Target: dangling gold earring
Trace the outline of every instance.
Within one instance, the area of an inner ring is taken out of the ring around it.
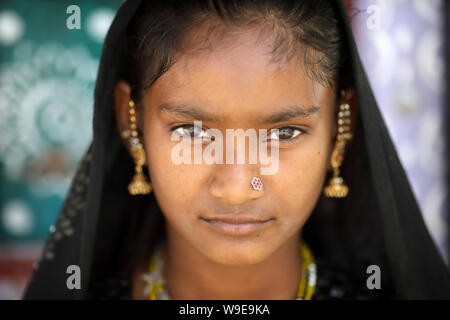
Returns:
[[[146,161],[145,152],[143,147],[138,136],[136,121],[136,114],[134,101],[130,99],[129,104],[129,108],[130,130],[125,130],[121,133],[122,137],[129,139],[131,146],[131,151],[135,164],[135,174],[132,180],[128,186],[128,190],[131,195],[148,194],[152,191],[152,186],[147,180],[143,173],[142,168]]]
[[[344,102],[344,103],[340,105],[340,110],[338,114],[338,133],[334,148],[332,152],[330,161],[333,171],[333,175],[328,184],[324,189],[324,193],[327,197],[334,198],[343,198],[347,196],[349,188],[344,182],[342,177],[339,176],[340,172],[339,169],[344,159],[346,141],[352,139],[352,135],[350,132],[350,105]],[[342,91],[342,95],[345,96],[345,91]]]

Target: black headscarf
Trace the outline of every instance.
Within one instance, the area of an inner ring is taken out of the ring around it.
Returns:
[[[450,298],[450,275],[426,227],[417,203],[377,105],[359,56],[346,7],[342,1],[336,1],[339,17],[342,21],[348,48],[348,59],[358,101],[359,111],[353,149],[355,162],[345,164],[352,167],[353,176],[347,179],[343,170],[350,188],[350,196],[344,200],[328,200],[321,198],[305,228],[305,234],[314,252],[342,265],[365,262],[364,254],[370,257],[372,248],[378,248],[371,261],[368,257],[366,262],[377,264],[377,256],[381,265],[382,277],[385,269],[396,298],[405,299],[437,299]],[[122,234],[125,227],[131,228],[130,223],[139,224],[144,221],[130,222],[127,213],[136,210],[146,210],[145,227],[155,234],[162,215],[152,194],[144,202],[128,195],[126,186],[133,174],[133,164],[120,138],[115,119],[113,94],[115,85],[120,77],[119,65],[123,56],[123,45],[126,29],[142,1],[128,0],[120,8],[109,30],[104,44],[95,91],[93,140],[78,168],[54,229],[47,240],[42,256],[35,270],[25,294],[24,299],[83,299],[88,297],[91,281],[112,269],[120,248],[124,241]],[[81,290],[68,290],[66,283],[69,265],[78,265],[81,271]],[[365,191],[364,203],[351,193],[357,194],[360,185]],[[360,208],[357,216],[344,219],[346,209],[354,214],[354,208]],[[367,228],[360,228],[359,222],[372,225]],[[365,230],[366,234],[358,234],[358,229]],[[371,216],[364,210],[377,213]],[[340,251],[335,244],[341,242]],[[362,259],[347,258],[356,256]]]

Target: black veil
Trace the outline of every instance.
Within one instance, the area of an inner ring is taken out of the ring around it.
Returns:
[[[426,227],[417,203],[377,105],[357,50],[347,9],[342,1],[335,1],[339,16],[343,23],[349,54],[348,61],[358,100],[359,112],[354,140],[342,168],[342,173],[350,188],[349,197],[335,201],[321,197],[304,230],[304,236],[317,256],[328,257],[329,262],[352,270],[362,275],[362,269],[371,264],[379,265],[382,272],[383,285],[391,286],[397,299],[450,299],[450,275]],[[120,76],[120,68],[125,31],[142,1],[128,0],[120,8],[105,39],[95,90],[93,140],[80,163],[55,226],[46,242],[43,253],[24,295],[24,299],[85,299],[89,297],[89,288],[93,279],[104,277],[117,271],[117,260],[126,259],[127,248],[124,243],[131,241],[143,243],[161,235],[162,215],[152,193],[147,197],[133,197],[128,195],[127,185],[134,172],[133,163],[122,143],[115,120],[113,95],[114,87]],[[78,265],[81,271],[81,290],[68,290],[66,283],[69,265]],[[125,230],[139,230],[139,226],[145,226],[147,234]],[[354,172],[349,177],[345,172]]]

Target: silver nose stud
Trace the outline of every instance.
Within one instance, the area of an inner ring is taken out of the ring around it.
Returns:
[[[263,186],[263,184],[260,178],[256,177],[253,177],[251,180],[251,184],[254,190],[258,190],[258,191],[262,190]]]

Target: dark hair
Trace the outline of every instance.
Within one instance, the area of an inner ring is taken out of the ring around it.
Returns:
[[[304,64],[307,75],[323,85],[334,85],[345,60],[345,53],[341,28],[331,1],[327,0],[304,1],[254,0],[204,0],[186,1],[159,0],[155,1],[144,1],[135,17],[127,30],[125,45],[125,57],[122,75],[131,85],[133,97],[138,104],[142,102],[143,93],[184,54],[194,54],[200,50],[212,50],[223,43],[224,39],[245,29],[251,29],[259,32],[255,41],[267,43],[272,62],[282,64],[294,59]],[[234,44],[227,42],[228,46]]]
[[[337,89],[345,88],[352,82],[350,66],[347,57],[347,47],[343,29],[333,0],[298,1],[284,0],[188,0],[181,1],[159,0],[143,2],[127,31],[124,46],[125,58],[121,67],[121,77],[130,83],[133,97],[139,106],[142,100],[143,92],[173,65],[181,54],[195,54],[196,50],[211,49],[228,35],[242,28],[255,28],[268,37],[256,39],[272,43],[270,53],[273,62],[284,63],[294,58],[304,63],[307,75],[322,85],[331,85]],[[338,200],[321,197],[301,233],[317,257],[326,257],[331,264],[347,269],[362,278],[366,276],[365,268],[374,263],[383,268],[385,259],[380,248],[383,242],[381,234],[369,234],[370,227],[379,223],[376,204],[366,185],[371,179],[368,168],[363,167],[369,163],[365,149],[363,133],[357,125],[354,140],[350,143],[341,172],[351,191],[347,198]],[[150,254],[149,241],[156,243],[155,235],[162,237],[164,233],[162,214],[158,209],[153,194],[149,203],[156,216],[151,217],[150,212],[142,212],[145,205],[142,199],[129,199],[136,210],[132,215],[129,236],[123,249],[130,267],[147,262]],[[150,223],[150,219],[158,219],[158,224]],[[388,283],[388,276],[383,276],[383,283]]]

